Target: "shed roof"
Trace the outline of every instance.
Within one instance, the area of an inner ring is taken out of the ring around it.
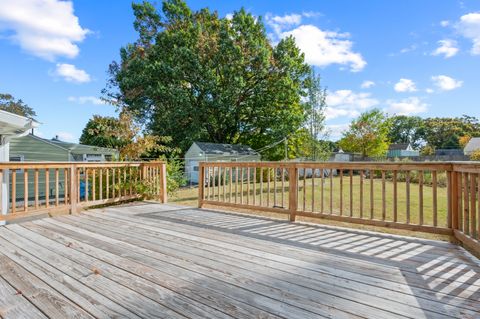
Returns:
[[[395,150],[407,150],[409,146],[409,143],[394,143],[389,145],[389,149],[390,151]]]
[[[472,152],[476,150],[480,149],[480,137],[474,137],[470,139],[470,140],[466,145],[464,149],[464,152]]]
[[[207,154],[226,155],[259,155],[259,153],[254,150],[249,146],[238,144],[224,144],[218,143],[198,142],[194,142],[201,150]]]
[[[33,119],[25,117],[12,113],[6,111],[0,110],[0,135],[20,135],[24,133],[29,131],[30,129],[38,126],[38,122]]]

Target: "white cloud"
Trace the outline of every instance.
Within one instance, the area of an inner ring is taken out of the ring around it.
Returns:
[[[269,13],[268,12],[265,16],[265,18],[266,24],[270,26],[274,31],[277,35],[281,33],[286,28],[298,25],[301,23],[302,19],[302,15],[298,14],[292,14],[281,16],[275,16]]]
[[[371,97],[371,93],[356,93],[350,90],[338,90],[333,92],[328,92],[326,101],[327,105],[325,112],[326,119],[331,119],[339,117],[346,116],[353,118],[358,116],[361,112],[371,107],[379,104],[379,101]]]
[[[73,3],[69,1],[49,0],[16,0],[14,1],[0,1],[0,31],[5,30],[13,33],[10,39],[19,44],[21,48],[33,55],[49,60],[53,60],[57,57],[61,56],[71,58],[77,57],[79,49],[76,43],[83,41],[89,30],[81,27],[79,23],[78,17],[74,15]]]
[[[312,18],[320,16],[322,16],[322,13],[321,12],[311,11],[306,11],[308,12],[303,12],[302,15],[307,18]]]
[[[394,86],[394,90],[398,92],[413,92],[417,90],[415,84],[412,80],[404,78],[401,78]]]
[[[430,88],[427,88],[425,91],[425,92],[430,94],[435,92],[434,91],[434,90]]]
[[[410,98],[403,99],[399,101],[393,100],[387,100],[386,104],[390,106],[385,110],[389,113],[399,115],[411,115],[416,114],[423,113],[427,111],[427,104],[422,102],[418,97],[408,97]]]
[[[80,69],[77,69],[74,65],[70,64],[63,63],[61,64],[57,64],[56,67],[54,74],[56,76],[62,77],[65,81],[69,82],[82,83],[90,82],[91,78],[89,74],[85,71]]]
[[[71,96],[69,98],[68,96],[68,101],[80,104],[85,104],[102,105],[106,104],[105,101],[104,101],[99,98],[92,96],[81,96],[77,97]]]
[[[71,133],[63,131],[60,131],[55,134],[58,138],[59,140],[67,142],[76,142],[76,136]]]
[[[361,88],[367,89],[372,87],[375,86],[375,82],[368,80],[367,80],[363,82],[362,81]]]
[[[458,52],[459,50],[457,46],[457,42],[455,40],[445,39],[443,40],[438,41],[439,47],[432,52],[431,54],[435,56],[438,55],[443,55],[445,59],[446,58],[449,58],[455,56]]]
[[[284,38],[288,36],[293,36],[299,48],[303,51],[307,63],[320,67],[324,67],[333,64],[337,64],[349,66],[352,72],[357,72],[362,70],[367,64],[360,53],[352,52],[353,43],[349,40],[349,34],[330,31],[324,31],[313,25],[301,25],[294,29],[280,34],[280,38]]]
[[[440,22],[440,24],[442,27],[446,27],[450,25],[450,21],[446,20],[444,20]]]
[[[433,81],[434,85],[438,87],[440,90],[445,91],[449,91],[460,87],[463,85],[463,81],[457,80],[448,76],[444,75],[439,75],[437,76],[432,76],[431,79]]]
[[[233,14],[231,13],[227,13],[225,16],[226,19],[228,20],[232,20],[233,18]]]
[[[460,22],[456,23],[456,28],[462,36],[471,40],[472,40],[473,44],[471,51],[472,55],[480,55],[480,11],[475,13],[471,13],[464,15],[460,18]]]

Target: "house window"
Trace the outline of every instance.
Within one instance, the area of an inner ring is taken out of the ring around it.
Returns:
[[[113,158],[112,155],[105,155],[105,160],[108,161],[112,161]]]
[[[85,154],[84,157],[84,161],[89,162],[101,162],[103,158],[101,154]]]
[[[24,155],[19,155],[15,156],[10,156],[9,159],[10,162],[24,162]],[[19,173],[23,173],[23,169],[17,169],[16,172]]]
[[[198,166],[194,166],[193,169],[193,171],[198,172],[199,171],[199,167]]]

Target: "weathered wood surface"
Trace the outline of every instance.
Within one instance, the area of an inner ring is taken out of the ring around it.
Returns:
[[[140,203],[88,211],[78,215],[51,218],[0,227],[0,318],[113,318],[414,318],[480,318],[480,262],[460,248],[448,243],[332,227],[288,222],[245,215],[224,213],[160,204]]]

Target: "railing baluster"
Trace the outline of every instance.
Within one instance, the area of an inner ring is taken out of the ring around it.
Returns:
[[[28,210],[29,195],[28,192],[28,169],[24,169],[24,212],[27,212]]]
[[[340,177],[339,184],[340,188],[339,205],[339,212],[340,216],[343,216],[343,169],[340,169],[339,175]]]
[[[329,179],[330,185],[330,196],[329,200],[330,204],[329,207],[330,208],[329,211],[330,214],[333,214],[333,169],[330,169]]]
[[[386,188],[385,175],[385,171],[383,170],[381,171],[382,185],[382,220],[384,221],[386,218]]]
[[[321,202],[320,213],[324,214],[324,187],[325,177],[324,179],[325,170],[323,167],[321,170],[321,176],[320,174],[321,180],[321,192],[320,196],[321,198]]]
[[[470,174],[470,215],[471,219],[470,224],[470,231],[471,237],[476,238],[476,192],[476,175],[474,174]]]
[[[34,173],[34,205],[35,209],[38,209],[39,207],[39,169],[37,168],[35,168]]]
[[[259,176],[260,182],[260,192],[259,194],[260,206],[263,206],[263,167],[260,167],[260,178]]]
[[[225,167],[223,173],[223,201],[226,202],[226,175],[227,167]]]
[[[464,198],[463,207],[463,213],[464,211],[463,218],[463,231],[466,235],[470,234],[469,221],[469,197],[468,184],[468,180],[469,174],[467,173],[463,173],[463,200]]]
[[[436,227],[438,223],[438,217],[437,192],[437,171],[435,170],[431,172],[432,174],[432,198],[433,204],[432,202],[433,214],[433,226]]]
[[[315,177],[316,169],[314,168],[312,168],[311,189],[312,187],[311,198],[311,211],[314,212],[315,210]]]
[[[274,176],[274,183],[273,187],[274,185],[273,202],[273,206],[276,207],[277,205],[277,168],[275,168],[274,173],[275,171]]]
[[[360,195],[360,200],[359,217],[362,218],[363,218],[364,200],[364,171],[362,170],[359,171],[360,187],[360,192],[359,197]]]
[[[256,167],[253,167],[253,205],[256,205]]]
[[[284,192],[285,176],[285,169],[283,168],[281,168],[281,207],[285,207],[284,200]]]
[[[68,169],[66,168],[64,168],[64,205],[67,205],[68,203],[68,197],[69,191],[68,193],[69,186],[68,181],[69,183],[68,176]]]
[[[421,169],[418,173],[419,175],[419,182],[418,180],[419,187],[418,185],[419,191],[419,225],[423,225],[424,223],[424,216],[423,197],[423,191],[424,177],[424,173]]]
[[[398,221],[398,198],[397,179],[397,172],[395,169],[393,172],[393,221],[396,222]]]
[[[240,184],[240,204],[243,204],[244,202],[243,198],[244,186],[244,168],[242,165],[240,168],[241,173]]]
[[[59,205],[59,171],[57,167],[55,170],[55,203],[55,207],[58,207]]]
[[[233,202],[232,201],[232,181],[233,183],[232,179],[233,175],[232,171],[232,167],[230,167],[229,170],[229,203]]]
[[[46,207],[48,208],[50,205],[50,175],[49,177],[50,170],[51,169],[47,168],[45,170],[45,195]]]
[[[307,170],[305,167],[303,170],[303,211],[307,210],[306,209],[306,186]],[[283,205],[283,201],[282,203],[282,207],[284,207]],[[283,172],[283,169],[282,170]],[[283,196],[282,197],[283,199]]]
[[[16,176],[17,172],[15,168],[11,173],[11,213],[14,214],[16,213]]]
[[[353,171],[351,168],[349,171],[349,207],[349,216],[352,217],[353,215]]]
[[[270,207],[270,201],[271,185],[271,171],[270,167],[268,167],[267,182],[267,207]],[[290,189],[290,186],[289,187]]]
[[[246,201],[248,206],[250,203],[250,167],[248,167],[246,168],[247,176],[247,191],[246,196],[247,194],[246,198],[247,196]]]
[[[406,171],[406,223],[409,224],[410,224],[410,171]]]
[[[87,168],[84,169],[85,188],[84,198],[87,203],[89,200],[89,169]]]
[[[99,172],[98,170],[99,176],[99,200],[103,200],[103,168],[99,168]],[[130,184],[130,192],[132,195],[132,184]],[[131,174],[131,168],[130,170],[130,176]]]
[[[238,186],[239,172],[239,168],[237,165],[235,168],[235,203],[237,203],[238,199],[237,201],[238,195]]]
[[[369,171],[370,189],[370,219],[374,219],[374,176],[373,176],[375,172],[374,171],[370,169]]]

